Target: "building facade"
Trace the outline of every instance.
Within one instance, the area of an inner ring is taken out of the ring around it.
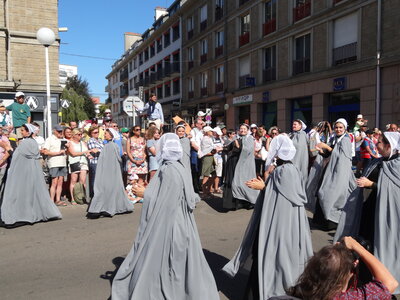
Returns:
[[[43,110],[46,104],[46,86],[45,63],[45,54],[44,46],[39,43],[36,38],[36,33],[39,28],[43,27],[47,27],[53,30],[57,37],[56,41],[49,48],[50,81],[52,94],[51,99],[52,120],[53,124],[57,123],[58,119],[57,113],[59,109],[59,96],[62,91],[59,81],[59,48],[58,27],[58,0],[29,1],[21,0],[7,0],[0,2],[0,99],[6,104],[12,103],[16,91],[23,91],[28,99],[29,95],[34,98],[35,105],[31,106],[32,120],[42,124],[43,122]]]
[[[387,123],[400,121],[400,35],[397,12],[400,11],[400,2],[393,0],[384,1],[374,0],[298,0],[279,1],[275,0],[235,1],[211,0],[196,1],[190,0],[181,9],[182,21],[183,83],[181,114],[193,115],[199,109],[212,108],[214,122],[226,122],[231,129],[243,122],[262,124],[268,126],[276,125],[289,131],[292,120],[299,118],[309,124],[323,120],[335,121],[339,117],[346,117],[352,126],[358,113],[362,113],[369,122],[369,127],[378,126],[382,127]]]

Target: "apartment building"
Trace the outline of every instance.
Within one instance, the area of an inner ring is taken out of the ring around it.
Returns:
[[[59,44],[60,40],[58,36],[58,0],[28,1],[20,0],[0,1],[0,101],[7,105],[12,103],[16,91],[23,91],[27,99],[34,98],[29,103],[36,104],[31,106],[31,110],[32,120],[42,124],[43,122],[43,110],[46,105],[46,85],[45,62],[45,53],[44,46],[39,43],[36,38],[36,33],[39,28],[43,27],[47,27],[53,30],[57,37],[55,43],[49,47],[50,82],[52,94],[51,98],[52,124],[57,123],[58,119],[59,97],[62,91],[59,81]]]
[[[393,0],[290,0],[286,1],[270,0],[236,0],[230,1],[216,0],[189,1],[180,11],[182,16],[183,88],[181,113],[185,116],[193,115],[199,109],[212,108],[214,122],[226,122],[229,127],[233,128],[244,122],[278,126],[288,131],[292,120],[299,118],[309,124],[323,120],[335,121],[339,116],[347,118],[350,125],[354,124],[356,115],[362,113],[372,127],[400,121],[400,33],[397,13],[400,9],[400,2]]]
[[[122,126],[131,126],[134,121],[123,112],[122,102],[129,96],[138,96],[146,102],[149,100],[149,96],[152,92],[157,95],[158,101],[162,104],[163,108],[166,126],[171,122],[171,118],[179,113],[181,101],[181,92],[182,88],[181,73],[181,66],[182,62],[181,55],[181,19],[178,12],[186,1],[182,1],[177,0],[170,7],[166,8],[157,7],[155,10],[155,20],[151,27],[142,34],[137,36],[137,38],[126,51],[121,58],[112,66],[112,70],[106,77],[109,83],[105,90],[109,93],[112,100],[112,112],[114,119],[118,121]]]

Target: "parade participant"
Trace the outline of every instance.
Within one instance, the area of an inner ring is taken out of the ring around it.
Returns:
[[[118,138],[119,134],[115,129],[110,128],[105,130],[105,137],[108,142],[104,147],[99,157],[96,170],[96,179],[94,183],[94,196],[88,208],[88,218],[94,218],[102,215],[111,217],[116,214],[124,213],[133,211],[133,205],[126,195],[121,172],[121,158],[118,145],[113,142],[113,139]]]
[[[156,157],[156,144],[160,137],[160,131],[156,128],[158,127],[151,127],[147,130],[146,137],[146,145],[148,158],[148,162],[149,180],[151,180],[158,169],[159,167]]]
[[[272,140],[271,147],[266,160],[266,166],[270,172],[266,183],[259,177],[246,182],[249,188],[262,191],[259,196],[253,213],[242,242],[234,257],[223,269],[228,275],[235,276],[239,269],[251,255],[253,260],[245,295],[244,299],[263,299],[284,294],[286,289],[293,285],[298,277],[302,272],[308,259],[313,253],[311,241],[311,234],[304,206],[307,200],[301,174],[291,161],[295,156],[296,150],[290,138],[284,135],[279,135]],[[275,167],[270,167],[276,158]]]
[[[130,137],[127,141],[127,147],[126,151],[129,159],[128,162],[128,174],[130,175],[134,174],[138,175],[140,184],[146,182],[146,178],[148,173],[148,166],[146,158],[146,143],[145,139],[141,135],[141,128],[138,124],[132,128],[130,133]]]
[[[142,109],[138,109],[136,105],[134,104],[135,109],[141,114],[144,113],[146,114],[148,122],[150,123],[150,122],[154,123],[159,130],[163,130],[162,129],[164,125],[164,116],[162,108],[162,105],[158,102],[157,101],[157,96],[153,93],[152,92],[149,96],[149,100]]]
[[[175,131],[178,136],[180,140],[183,152],[182,158],[181,161],[183,165],[189,172],[191,175],[190,155],[190,149],[191,151],[190,144],[190,140],[186,137],[185,130],[185,125],[181,124],[180,124],[176,127]]]
[[[309,161],[309,157],[308,142],[307,135],[304,130],[308,127],[302,121],[298,119],[293,121],[292,125],[292,129],[291,138],[296,149],[296,156],[292,159],[293,164],[297,167],[302,175],[304,182],[307,182],[308,175]]]
[[[61,219],[61,214],[51,199],[43,176],[42,168],[39,162],[40,156],[39,150],[36,141],[32,138],[32,134],[38,129],[31,124],[26,124],[21,127],[21,133],[24,138],[14,152],[10,168],[8,172],[8,178],[5,187],[2,205],[1,206],[1,220],[7,226],[14,226],[27,223],[31,224],[42,221],[46,221],[54,219]],[[20,187],[22,182],[23,188]]]
[[[289,289],[288,294],[305,300],[336,300],[349,299],[360,300],[371,299],[388,300],[392,299],[392,294],[398,285],[398,283],[386,267],[382,263],[355,240],[351,237],[345,237],[342,242],[330,246],[326,246],[316,253],[309,261],[303,273],[298,280],[295,286]],[[373,275],[375,279],[359,287],[357,285],[357,268],[360,260],[366,264]]]
[[[220,186],[220,182],[223,172],[223,159],[222,155],[223,145],[222,135],[223,135],[221,130],[220,127],[215,127],[213,130],[213,141],[214,147],[216,150],[214,155],[215,175],[214,186],[211,191],[218,194],[222,194],[222,191],[219,186]]]
[[[193,214],[196,204],[200,199],[194,191],[188,170],[181,164],[182,150],[178,136],[172,133],[168,133],[162,136],[157,146],[157,156],[160,162],[160,168],[144,192],[144,202],[138,232],[132,248],[119,269],[113,280],[112,289],[112,300],[138,299],[213,300],[219,299],[217,288],[211,271],[204,256]]]
[[[202,167],[201,176],[203,177],[202,182],[202,189],[203,197],[207,197],[211,195],[211,188],[214,182],[215,174],[214,155],[216,151],[212,138],[213,134],[213,129],[209,126],[205,126],[203,129],[204,135],[201,141],[199,154],[199,158],[201,158],[201,163]]]
[[[318,189],[317,196],[317,200],[313,222],[320,225],[322,229],[327,230],[335,229],[339,220],[343,208],[350,194],[356,187],[354,174],[352,171],[352,145],[349,137],[346,133],[347,123],[346,119],[340,118],[335,122],[334,127],[335,135],[328,144],[324,143],[317,144],[317,148],[320,152],[320,154],[331,158],[325,169],[322,181]]]

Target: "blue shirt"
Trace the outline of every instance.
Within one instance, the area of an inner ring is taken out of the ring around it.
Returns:
[[[118,139],[114,139],[113,142],[118,145],[118,146],[120,150],[120,156],[124,155],[123,154],[122,140],[122,136],[120,133],[120,138]],[[106,140],[104,140],[103,143],[106,144],[109,142]]]
[[[160,103],[156,102],[155,105],[150,105],[151,100],[149,102],[145,104],[145,105],[142,110],[136,109],[139,113],[141,113],[146,112],[148,120],[153,120],[160,119],[162,124],[164,124],[164,117],[162,107]]]

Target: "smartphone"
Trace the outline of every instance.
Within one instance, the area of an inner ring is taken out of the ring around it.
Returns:
[[[66,148],[66,144],[69,142],[66,140],[61,140],[61,145],[60,150],[65,150]]]

